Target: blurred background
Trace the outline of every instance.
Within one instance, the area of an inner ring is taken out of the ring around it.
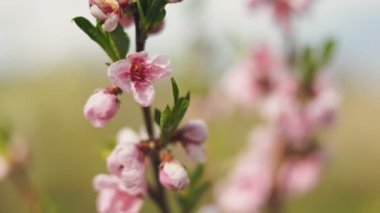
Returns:
[[[108,82],[105,63],[110,62],[103,51],[73,24],[71,18],[78,16],[90,17],[87,0],[77,1],[37,0],[27,1],[16,0],[1,2],[0,15],[1,32],[0,37],[0,122],[10,123],[15,133],[26,138],[33,154],[33,164],[31,170],[31,178],[43,195],[53,202],[58,212],[95,212],[95,193],[92,187],[92,179],[95,174],[107,172],[101,152],[107,141],[112,140],[119,129],[127,125],[139,130],[142,120],[139,108],[127,94],[122,97],[122,109],[116,118],[105,129],[93,129],[83,117],[82,109],[85,102],[94,89],[106,86]],[[331,161],[319,187],[307,196],[289,202],[287,212],[355,212],[375,213],[380,211],[380,147],[380,94],[379,89],[380,71],[380,1],[374,0],[321,0],[315,2],[311,11],[298,19],[295,27],[298,46],[309,44],[315,47],[328,37],[334,37],[338,43],[337,52],[330,67],[343,94],[339,124],[326,136],[326,144],[330,149]],[[279,31],[274,24],[270,12],[263,10],[249,10],[245,0],[233,1],[209,0],[185,0],[182,4],[168,5],[165,31],[149,39],[147,46],[149,52],[169,55],[172,59],[174,75],[183,91],[191,90],[194,96],[203,96],[215,81],[240,57],[247,53],[252,46],[265,42],[280,50],[283,45]],[[258,118],[238,112],[231,116],[210,121],[210,138],[207,143],[208,162],[206,166],[208,179],[217,180],[220,175],[227,172],[233,158],[245,146],[247,133],[255,126]],[[11,182],[0,182],[0,212],[26,212]],[[158,90],[155,105],[161,107],[170,100],[168,79],[157,84]],[[151,202],[146,202],[145,212],[153,212]],[[204,199],[204,203],[212,202],[212,191]],[[191,111],[197,111],[196,104],[192,104]]]

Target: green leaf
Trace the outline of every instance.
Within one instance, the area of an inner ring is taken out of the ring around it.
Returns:
[[[107,37],[99,30],[99,27],[94,26],[90,21],[83,17],[77,17],[73,19],[73,20],[80,29],[84,32],[104,50],[110,58],[114,61],[116,60],[116,56],[115,56],[110,48]]]
[[[78,25],[78,27],[84,32],[104,50],[107,54],[114,62],[121,59],[125,57],[129,49],[130,43],[128,35],[125,32],[122,26],[119,24],[115,30],[111,32],[107,32],[103,30],[102,26],[103,22],[98,22],[95,27],[90,21],[83,17],[77,17],[72,20]]]
[[[155,109],[154,115],[154,119],[156,123],[156,124],[160,126],[161,118],[161,111],[159,109]]]
[[[211,184],[211,183],[207,181],[203,183],[198,187],[190,194],[186,197],[188,200],[188,202],[193,209],[198,203],[201,199],[205,192],[210,188]]]
[[[148,7],[146,11],[146,17],[145,17],[148,22],[148,24],[146,30],[150,29],[158,24],[163,20],[166,15],[165,6],[167,4],[167,0],[152,0]]]
[[[109,33],[108,33],[111,46],[114,52],[118,59],[121,59],[125,57],[128,52],[130,44],[130,41],[128,36],[125,32],[122,26],[119,24],[115,30]]]
[[[332,39],[328,39],[325,43],[324,45],[322,54],[321,59],[321,65],[325,65],[330,62],[330,60],[335,50],[336,46],[336,42]]]
[[[161,112],[160,121],[160,125],[163,130],[165,130],[169,125],[169,123],[171,119],[172,115],[171,110],[169,106],[168,105],[162,113]]]
[[[179,96],[179,89],[177,84],[174,78],[171,78],[172,88],[174,103],[175,104],[176,104]]]
[[[103,22],[98,21],[96,27],[96,28],[100,35],[101,34],[105,44],[105,49],[104,49],[107,54],[112,60],[114,62],[120,59],[119,55],[118,57],[116,46],[115,48],[113,43],[112,45],[111,42],[110,34],[104,30],[102,26]]]
[[[189,176],[190,180],[190,182],[191,186],[195,186],[201,179],[202,176],[204,172],[204,165],[202,164],[198,164],[196,168],[191,172]]]

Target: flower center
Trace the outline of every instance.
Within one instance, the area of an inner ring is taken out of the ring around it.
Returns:
[[[135,59],[132,63],[131,69],[130,71],[131,75],[131,79],[132,81],[145,82],[146,80],[146,76],[145,65],[143,61],[138,59]]]

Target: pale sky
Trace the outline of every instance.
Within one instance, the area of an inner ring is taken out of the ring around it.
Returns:
[[[75,59],[93,60],[104,60],[105,56],[98,47],[89,40],[70,20],[76,16],[84,16],[90,18],[87,0],[67,0],[63,1],[53,0],[13,0],[1,2],[0,11],[0,23],[2,27],[0,35],[0,73],[12,72],[11,69],[38,66],[53,66],[57,63]],[[154,53],[165,53],[171,56],[182,52],[185,44],[189,43],[194,35],[199,34],[193,30],[202,28],[204,35],[214,38],[217,45],[222,47],[226,37],[231,36],[238,38],[240,43],[250,45],[255,41],[267,40],[275,44],[279,42],[277,32],[267,11],[251,11],[246,6],[246,0],[196,0],[202,1],[203,5],[195,14],[190,8],[194,6],[194,0],[184,0],[182,3],[168,6],[167,26],[164,33],[151,39],[148,44],[148,49]],[[328,36],[335,36],[339,42],[339,50],[335,65],[353,67],[360,69],[359,73],[366,70],[366,76],[378,76],[374,78],[368,78],[379,80],[380,57],[380,0],[318,0],[309,16],[304,17],[297,26],[298,38],[304,43],[315,43]]]

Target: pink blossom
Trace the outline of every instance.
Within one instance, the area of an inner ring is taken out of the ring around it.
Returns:
[[[128,190],[124,186],[123,182],[117,177],[112,175],[97,175],[94,179],[94,186],[95,190],[99,193],[97,201],[97,213],[138,213],[142,207],[143,203],[143,198],[142,194],[130,194]]]
[[[291,158],[284,162],[284,163],[280,169],[278,177],[279,184],[287,194],[293,196],[297,195],[301,195],[311,190],[316,186],[319,181],[324,164],[324,153],[321,151],[315,151],[307,156],[299,157],[295,157]]]
[[[307,111],[308,115],[316,127],[320,127],[321,128],[325,127],[329,127],[335,123],[337,115],[338,108],[340,103],[340,98],[341,98],[339,94],[335,88],[331,83],[327,81],[326,76],[322,73],[318,78],[315,84],[313,89],[314,95],[309,102],[307,106]]]
[[[264,116],[270,123],[282,136],[284,140],[288,142],[297,148],[301,148],[307,146],[308,139],[311,139],[315,130],[313,123],[308,116],[307,112],[303,105],[295,97],[291,97],[285,96],[279,94],[275,94],[269,98],[265,104],[262,110]]]
[[[204,151],[204,142],[207,138],[208,134],[207,127],[204,121],[200,120],[191,120],[178,130],[174,137],[174,139],[180,141],[182,146],[184,147],[190,159],[195,161],[198,162],[203,163],[207,160],[206,159]]]
[[[309,6],[311,2],[311,0],[275,0],[271,1],[261,0],[250,0],[249,2],[250,6],[255,7],[257,7],[264,4],[264,3],[268,3],[272,7],[274,16],[277,21],[282,25],[286,27],[288,27],[287,26],[292,15],[295,14],[300,13],[306,10]]]
[[[89,0],[91,14],[96,18],[105,22],[102,26],[104,30],[110,32],[116,29],[117,26],[120,18],[121,12],[119,2],[116,0]]]
[[[84,107],[84,115],[87,120],[95,127],[97,128],[101,128],[105,126],[105,124],[113,118],[119,109],[119,101],[116,95],[110,93],[105,90],[97,90],[87,101]]]
[[[145,107],[151,105],[153,101],[155,94],[153,86],[153,82],[162,78],[169,76],[171,73],[170,62],[168,58],[164,56],[156,56],[148,59],[148,52],[140,52],[138,53],[132,53],[127,56],[126,59],[119,60],[111,65],[108,70],[108,76],[112,82],[118,86],[123,90],[132,93],[134,98],[140,105]]]
[[[160,167],[159,178],[160,183],[165,187],[169,189],[177,191],[186,189],[189,184],[190,181],[187,172],[183,166],[177,161],[173,160],[168,162],[163,162]]]
[[[126,128],[119,132],[118,137],[118,142],[115,148],[109,156],[107,160],[108,169],[110,173],[119,177],[124,183],[126,188],[132,193],[140,193],[145,190],[146,185],[145,180],[145,165],[144,156],[137,146],[140,141],[139,137],[130,129]]]
[[[275,149],[277,144],[277,135],[270,129],[262,127],[254,130],[249,138],[249,146],[241,155],[232,171],[225,181],[218,185],[216,193],[218,207],[225,212],[247,213],[256,212],[261,212],[261,208],[265,205],[269,197],[272,184],[272,177],[274,165],[272,159],[275,153]]]
[[[267,46],[263,45],[252,52],[251,56],[233,67],[223,78],[221,82],[220,88],[231,102],[236,103],[244,107],[249,108],[260,105],[261,101],[269,94],[270,94],[277,83],[278,78],[282,71],[281,65],[277,59]]]
[[[8,175],[10,169],[9,166],[9,162],[4,157],[0,155],[0,181],[4,180]]]

